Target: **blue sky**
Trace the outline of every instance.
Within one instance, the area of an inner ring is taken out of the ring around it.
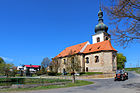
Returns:
[[[36,64],[40,65],[44,57],[48,57],[51,58],[55,56],[64,49],[69,46],[70,46],[87,41],[91,41],[91,37],[94,33],[94,30],[95,26],[98,22],[98,18],[97,14],[99,10],[99,4],[98,0],[1,0],[0,3],[0,40],[1,44],[0,49],[0,56],[4,58],[6,62],[11,62],[15,64],[16,66],[22,64]],[[140,54],[139,56],[140,50],[140,43],[138,43],[130,44],[128,48],[124,49],[121,47],[117,46],[116,47],[114,43],[112,43],[115,49],[124,54],[127,58],[127,62],[126,67],[132,66],[136,66],[137,63],[138,65],[138,59],[140,63]],[[109,20],[104,10],[104,22],[107,26],[108,24],[109,29],[113,28],[113,27],[109,25]],[[103,0],[104,5],[108,3]]]

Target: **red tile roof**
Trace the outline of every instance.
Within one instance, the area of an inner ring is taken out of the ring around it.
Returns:
[[[107,41],[103,41],[98,43],[88,45],[86,48],[83,52],[84,53],[88,53],[100,51],[105,50],[110,50],[117,51],[117,50],[113,48],[110,41],[109,40],[105,40]]]
[[[88,41],[83,43],[82,43],[72,46],[68,47],[56,56],[55,58],[58,57],[64,57],[70,55],[71,53],[75,54],[79,53],[82,48],[86,45]]]
[[[95,52],[105,50],[109,50],[118,51],[114,49],[111,44],[109,40],[105,40],[107,41],[98,42],[100,43],[91,44],[87,45],[87,46],[83,52],[81,52],[85,54],[88,53]],[[67,56],[72,53],[75,54],[79,53],[82,48],[86,45],[88,41],[77,45],[76,45],[69,47],[68,47],[55,57],[54,58],[60,57],[64,57]]]
[[[35,68],[42,67],[39,65],[23,65],[27,67],[31,67]]]

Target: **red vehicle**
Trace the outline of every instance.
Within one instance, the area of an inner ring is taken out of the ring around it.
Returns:
[[[123,70],[117,70],[116,73],[116,77],[115,75],[114,81],[118,80],[122,80],[123,81],[128,79],[128,73]]]

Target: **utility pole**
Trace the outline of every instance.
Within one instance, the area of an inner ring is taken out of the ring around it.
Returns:
[[[139,66],[139,58],[136,63],[136,68],[140,67]]]

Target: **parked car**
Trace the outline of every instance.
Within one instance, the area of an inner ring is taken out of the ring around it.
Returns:
[[[115,75],[114,81],[118,80],[122,80],[123,81],[128,79],[128,73],[123,70],[117,70],[116,73],[116,77]]]

